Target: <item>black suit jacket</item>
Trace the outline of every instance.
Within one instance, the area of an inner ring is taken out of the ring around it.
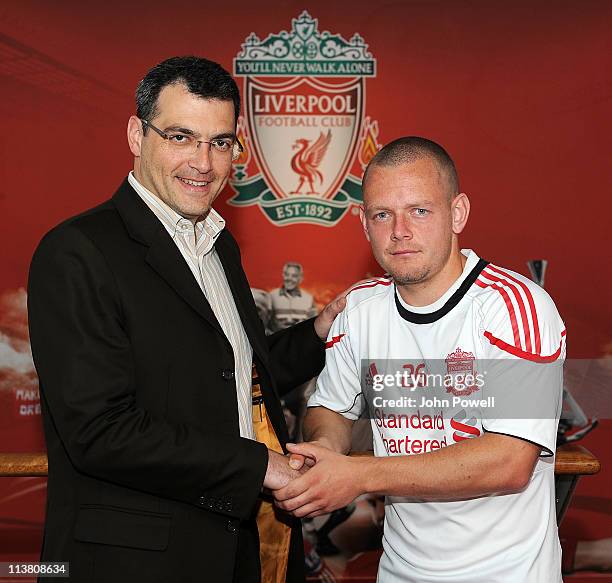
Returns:
[[[72,582],[247,582],[259,580],[258,540],[254,517],[267,465],[267,447],[239,436],[233,350],[181,254],[160,222],[125,180],[111,200],[56,227],[42,239],[31,264],[28,295],[31,344],[40,385],[49,469],[45,533],[41,561],[69,561]],[[267,338],[257,314],[235,240],[225,229],[215,243],[258,367],[265,404],[282,445],[288,437],[278,396],[318,373],[324,362],[323,345],[316,336],[311,320]],[[294,524],[288,581],[303,581],[303,558],[298,523]]]

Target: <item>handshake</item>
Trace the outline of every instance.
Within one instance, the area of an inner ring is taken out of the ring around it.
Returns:
[[[326,443],[319,441],[297,444],[286,444],[290,454],[286,456],[269,450],[268,466],[263,486],[274,498],[276,506],[296,517],[313,517],[328,513],[347,505],[365,491],[360,470],[360,459],[352,458],[335,451]]]

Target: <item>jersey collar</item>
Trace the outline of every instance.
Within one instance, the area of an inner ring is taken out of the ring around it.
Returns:
[[[438,309],[430,313],[415,312],[408,309],[403,305],[398,296],[397,288],[394,285],[395,303],[398,311],[401,317],[407,321],[416,324],[427,324],[435,322],[443,317],[448,313],[456,306],[476,280],[484,268],[489,262],[480,258],[476,264],[465,278],[461,284],[445,303]]]

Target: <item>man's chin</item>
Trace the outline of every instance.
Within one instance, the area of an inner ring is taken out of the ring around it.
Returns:
[[[406,272],[396,273],[390,272],[396,285],[411,285],[421,283],[427,279],[429,275],[429,270],[420,270],[422,271]]]
[[[198,201],[195,197],[191,198],[183,196],[174,198],[175,207],[174,210],[186,218],[194,218],[209,214],[208,213],[212,207],[210,197],[201,197]]]
[[[189,205],[175,205],[171,208],[176,212],[184,218],[191,220],[196,220],[206,216],[210,210],[210,206],[198,205],[199,206]]]

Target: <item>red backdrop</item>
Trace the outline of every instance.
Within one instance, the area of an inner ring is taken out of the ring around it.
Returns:
[[[0,68],[2,128],[0,167],[1,252],[0,312],[0,448],[5,451],[26,451],[42,447],[37,412],[28,392],[15,396],[15,388],[36,386],[27,359],[24,297],[29,259],[40,237],[54,224],[109,197],[132,166],[125,138],[127,117],[134,112],[133,95],[136,83],[154,63],[173,55],[196,54],[217,60],[229,69],[245,38],[253,31],[259,38],[291,28],[291,21],[305,9],[319,21],[319,28],[349,38],[358,31],[377,60],[377,76],[367,81],[366,113],[379,123],[381,144],[401,135],[423,135],[442,143],[455,158],[464,190],[470,195],[473,211],[462,243],[492,261],[524,273],[529,258],[549,259],[546,285],[567,325],[569,357],[593,358],[612,353],[612,306],[605,291],[612,284],[609,266],[609,223],[612,166],[609,162],[611,67],[610,25],[612,10],[610,2],[491,2],[484,0],[377,2],[257,2],[232,5],[206,2],[88,3],[72,1],[57,3],[21,0],[0,7]],[[281,227],[272,225],[257,207],[238,208],[225,203],[234,193],[228,188],[216,206],[241,244],[245,266],[253,286],[265,289],[279,286],[281,266],[288,259],[302,262],[306,273],[304,285],[321,302],[368,273],[378,273],[356,218],[350,211],[334,228],[300,224]],[[580,504],[571,527],[585,537],[612,536],[610,497],[605,504]],[[609,492],[609,467],[597,477],[584,479],[576,501]],[[589,447],[605,461],[604,438],[611,430],[605,425],[590,438]],[[6,485],[0,484],[0,509],[19,515],[17,505],[1,502]],[[28,499],[40,512],[39,498]]]

